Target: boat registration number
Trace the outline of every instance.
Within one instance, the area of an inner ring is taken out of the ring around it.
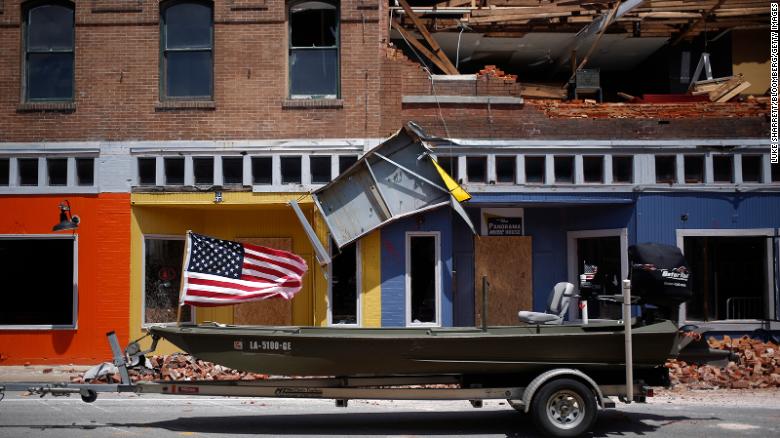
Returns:
[[[246,343],[249,350],[256,351],[276,351],[287,352],[292,351],[292,341],[259,340],[251,340]],[[234,348],[239,349],[243,349],[245,343],[241,341],[234,341]]]

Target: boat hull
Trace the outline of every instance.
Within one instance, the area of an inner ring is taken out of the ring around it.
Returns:
[[[555,367],[568,366],[592,371],[617,369],[625,364],[624,333],[621,325],[491,327],[486,330],[463,328],[396,328],[374,329],[350,328],[218,326],[211,325],[189,326],[155,326],[150,328],[151,334],[166,339],[185,351],[201,359],[239,370],[278,375],[335,376],[366,376],[452,374],[474,375],[532,373]],[[678,328],[669,321],[633,328],[634,366],[640,368],[653,368],[661,365],[674,354]]]

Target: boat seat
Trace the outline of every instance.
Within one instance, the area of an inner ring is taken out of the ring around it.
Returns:
[[[571,299],[575,293],[573,283],[561,282],[555,285],[548,298],[548,304],[545,312],[520,311],[518,314],[519,319],[523,322],[534,324],[559,325],[562,324],[569,307]]]

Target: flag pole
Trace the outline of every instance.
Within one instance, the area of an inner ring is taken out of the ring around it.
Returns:
[[[177,305],[177,318],[176,322],[177,326],[181,326],[181,319],[183,303],[182,300],[185,288],[184,281],[185,275],[185,271],[187,267],[189,259],[190,234],[191,230],[187,230],[185,237],[185,244],[183,256],[182,267],[180,277],[180,284],[179,297]]]

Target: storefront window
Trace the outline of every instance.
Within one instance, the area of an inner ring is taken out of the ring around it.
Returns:
[[[147,237],[145,241],[144,278],[144,324],[176,322],[184,247],[184,239],[176,237],[162,238]],[[192,316],[190,306],[183,306],[181,321],[192,321]]]

